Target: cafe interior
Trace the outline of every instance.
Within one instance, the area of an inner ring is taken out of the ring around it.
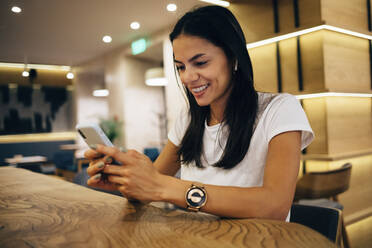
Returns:
[[[79,123],[95,123],[100,125],[114,145],[140,151],[154,161],[164,147],[168,133],[181,109],[185,107],[186,102],[174,69],[172,46],[168,37],[173,26],[182,15],[195,6],[222,5],[233,12],[243,29],[253,66],[255,87],[258,91],[294,94],[305,111],[316,138],[302,153],[295,197],[295,202],[337,208],[341,214],[337,229],[339,237],[335,244],[344,247],[372,247],[372,21],[370,0],[231,0],[227,1],[177,0],[89,0],[65,1],[19,0],[1,0],[0,6],[0,112],[0,182],[3,186],[7,168],[21,168],[57,182],[67,182],[86,186],[87,176],[85,170],[89,163],[84,157],[84,152],[88,147],[74,128]],[[0,243],[7,247],[14,243],[3,243],[6,206],[0,202]]]

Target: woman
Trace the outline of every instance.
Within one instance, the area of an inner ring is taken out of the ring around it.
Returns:
[[[187,96],[189,104],[189,110],[182,112],[168,136],[169,140],[157,160],[153,163],[144,155],[133,150],[122,152],[115,148],[98,145],[93,149],[86,151],[86,157],[92,160],[87,171],[91,177],[88,181],[88,185],[111,190],[119,190],[125,197],[137,199],[144,202],[153,201],[165,201],[195,211],[199,210],[221,216],[244,218],[250,217],[289,220],[289,210],[292,203],[300,161],[300,153],[314,138],[305,114],[297,100],[289,94],[276,95],[256,92],[254,88],[251,62],[246,47],[246,42],[240,26],[231,12],[225,8],[209,5],[187,13],[179,20],[170,36],[173,45],[174,61]],[[123,166],[110,166],[112,159],[118,160]],[[181,167],[181,179],[172,177]],[[101,180],[101,172],[108,174],[108,180]],[[93,159],[101,154],[105,154],[105,159]]]

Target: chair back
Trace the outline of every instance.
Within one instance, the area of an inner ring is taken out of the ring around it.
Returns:
[[[53,157],[53,162],[56,166],[56,168],[66,170],[75,171],[77,170],[77,166],[74,163],[74,152],[72,151],[59,151],[55,153]]]
[[[352,164],[348,163],[339,168],[339,169],[321,172],[311,172],[307,173],[297,182],[295,196],[295,201],[301,199],[307,199],[328,198],[333,197],[337,195],[346,191],[349,188],[351,173]]]
[[[341,211],[337,209],[324,207],[304,205],[298,204],[292,204],[291,211],[290,222],[294,222],[308,227],[320,233],[325,236],[330,240],[335,243],[339,240],[339,237],[341,229]]]

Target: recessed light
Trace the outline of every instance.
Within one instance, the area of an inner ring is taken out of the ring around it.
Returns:
[[[74,74],[72,72],[68,72],[66,76],[68,80],[69,79],[73,79],[74,78]]]
[[[23,10],[21,8],[17,6],[13,6],[11,9],[12,12],[17,13],[19,13]]]
[[[25,70],[25,71],[22,72],[22,76],[24,77],[28,77],[29,76],[29,72]]]
[[[139,29],[140,27],[140,23],[136,22],[132,22],[130,25],[131,28],[135,30]]]
[[[111,36],[107,35],[106,35],[102,38],[103,42],[108,43],[110,43],[112,40]]]
[[[171,3],[167,5],[167,9],[169,12],[173,12],[177,10],[177,5],[172,3]]]

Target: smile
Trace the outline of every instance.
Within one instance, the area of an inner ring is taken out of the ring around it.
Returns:
[[[196,88],[190,89],[193,91],[191,92],[198,93],[199,93],[203,91],[208,88],[210,84],[208,83],[204,85]]]

